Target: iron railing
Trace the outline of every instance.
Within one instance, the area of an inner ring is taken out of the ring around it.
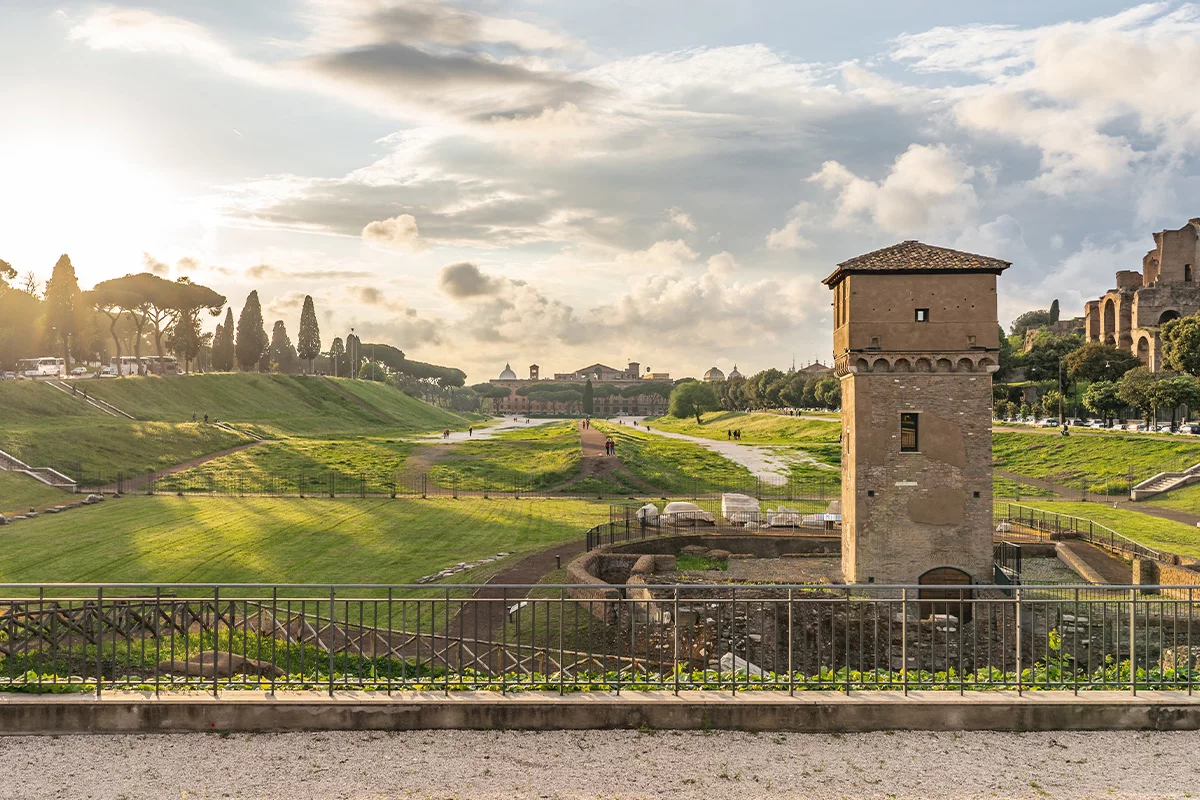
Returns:
[[[359,586],[239,585],[27,584],[0,586],[0,690],[30,692],[137,690],[340,690],[579,690],[689,689],[798,691],[1035,689],[1139,691],[1153,689],[1193,690],[1200,642],[1195,587],[1124,587],[1040,586],[1035,596],[1018,586],[645,585]]]
[[[790,478],[779,484],[752,477],[716,483],[702,478],[671,478],[668,486],[652,489],[646,485],[624,485],[611,481],[596,483],[580,476],[514,474],[495,476],[448,469],[412,470],[373,473],[318,470],[272,471],[196,468],[180,472],[90,471],[77,467],[67,470],[79,493],[128,493],[231,496],[426,497],[495,496],[536,497],[643,497],[716,498],[725,493],[741,493],[771,501],[830,500],[840,498],[840,484],[832,478]]]
[[[1109,527],[1090,519],[1054,512],[1013,503],[995,503],[994,516],[997,523],[1005,523],[1009,529],[997,528],[1001,534],[1016,532],[1048,541],[1067,539],[1080,539],[1109,550],[1128,558],[1137,557],[1153,559],[1164,563],[1173,564],[1178,560],[1176,556],[1143,545]]]

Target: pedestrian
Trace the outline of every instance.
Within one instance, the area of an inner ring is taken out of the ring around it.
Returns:
[[[469,437],[472,437],[473,439],[473,427],[469,427]]]
[[[191,416],[191,420],[193,423],[197,421],[197,416],[196,412],[193,411],[193,412]]]
[[[611,456],[615,456],[615,447],[616,449],[615,441],[610,441],[610,450],[609,455]]]
[[[77,391],[78,387],[75,383],[72,383],[72,394],[73,396],[77,395]]]
[[[86,387],[85,389],[84,387],[82,391],[85,401],[88,399],[88,395]]]
[[[208,412],[205,412],[203,417],[203,421],[206,425],[209,421],[209,416]]]
[[[732,431],[731,429],[727,429],[727,440],[732,440]]]

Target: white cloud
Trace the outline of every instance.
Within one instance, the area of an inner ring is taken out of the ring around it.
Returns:
[[[419,231],[414,217],[409,214],[403,214],[393,217],[368,223],[362,230],[362,237],[368,241],[411,252],[421,249],[423,246],[419,239]]]
[[[803,236],[801,232],[801,226],[804,222],[798,217],[793,217],[781,228],[772,230],[766,237],[766,246],[772,250],[785,250],[808,249],[814,247],[814,243]]]
[[[645,250],[619,254],[614,260],[614,265],[621,269],[641,271],[659,271],[678,267],[696,260],[697,254],[681,239],[658,241]]]
[[[690,232],[696,231],[696,226],[690,215],[678,207],[673,207],[667,212],[671,222],[681,228]]]
[[[839,193],[834,223],[845,228],[867,218],[892,234],[908,235],[926,231],[959,227],[968,220],[979,201],[970,180],[975,172],[945,145],[913,145],[896,159],[885,178],[878,182],[859,177],[838,161],[828,161],[809,180]]]

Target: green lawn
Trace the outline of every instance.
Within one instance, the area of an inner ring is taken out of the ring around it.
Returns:
[[[470,491],[505,490],[508,486],[527,490],[544,489],[568,482],[579,474],[582,455],[576,421],[551,422],[532,428],[502,432],[491,440],[470,441],[447,445],[427,444],[423,448],[446,448],[426,455],[437,459],[429,471],[430,479],[442,486],[453,486]]]
[[[108,415],[83,402],[82,398],[75,398],[41,381],[0,381],[0,428],[21,426],[49,421],[79,423],[98,419],[112,419]]]
[[[159,377],[135,377],[87,382],[88,391],[141,420],[190,421],[193,414],[236,423],[253,423],[273,432],[320,436],[335,432],[357,431],[365,433],[373,431],[420,432],[466,428],[466,419],[408,396],[393,387],[360,381],[311,376],[234,373]]]
[[[804,419],[768,413],[711,412],[701,415],[702,423],[698,425],[694,417],[682,418],[665,416],[647,420],[651,425],[662,430],[712,439],[727,440],[727,430],[741,430],[741,441],[752,443],[798,445],[806,448],[811,445],[838,445],[841,423],[835,418],[828,421]]]
[[[1184,468],[1200,462],[1200,441],[1192,439],[1113,434],[1099,435],[1077,434],[1067,437],[1043,433],[998,431],[993,434],[994,463],[997,469],[1046,480],[1058,484],[1104,494],[1107,483],[1110,490],[1119,492],[1128,489],[1128,473],[1132,470],[1135,484],[1161,471]]]
[[[199,423],[137,422],[104,416],[81,424],[43,424],[17,428],[0,427],[0,448],[33,466],[54,468],[73,477],[80,465],[85,474],[113,474],[121,470],[130,475],[148,472],[252,441],[249,437]]]
[[[628,470],[642,480],[666,493],[685,495],[708,492],[737,485],[754,485],[754,477],[746,468],[696,444],[654,435],[629,426],[614,425],[606,422],[594,421],[593,425],[613,438],[617,446],[617,453]]]
[[[53,505],[57,505],[77,499],[63,491],[46,485],[26,475],[4,471],[0,471],[0,514],[9,515],[26,511],[31,507],[40,508]]]
[[[587,528],[607,518],[607,505],[570,500],[450,499],[356,500],[139,496],[121,499],[5,527],[0,552],[0,580],[11,582],[88,581],[124,582],[319,583],[405,583],[457,563],[507,551],[516,554],[540,550],[558,542],[577,541]],[[478,582],[516,561],[513,557],[454,577],[456,582]]]
[[[1195,484],[1155,496],[1139,504],[1159,506],[1193,514],[1200,515],[1200,484]]]
[[[1127,510],[1093,502],[1068,502],[1039,499],[1023,500],[1022,505],[1093,520],[1110,528],[1142,544],[1156,549],[1187,556],[1200,557],[1200,529],[1186,524],[1150,516],[1134,510]],[[997,508],[1001,507],[998,499]]]

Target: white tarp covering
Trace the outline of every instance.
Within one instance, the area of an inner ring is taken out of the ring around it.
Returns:
[[[679,501],[667,503],[660,517],[661,523],[665,525],[694,524],[701,522],[711,524],[715,523],[714,517],[711,513],[704,511],[694,503]]]
[[[721,509],[723,517],[732,523],[740,524],[758,521],[760,516],[760,508],[758,500],[744,494],[732,493],[724,493],[721,499],[722,505]]]
[[[656,505],[649,503],[639,508],[636,514],[638,520],[646,525],[655,526],[659,526],[659,511]]]
[[[842,520],[841,514],[822,513],[818,514],[813,514],[803,515],[801,523],[803,526],[816,527],[824,527],[825,524],[830,522],[840,524]]]
[[[780,506],[774,510],[768,509],[766,520],[769,527],[795,527],[801,524],[801,513],[796,509],[784,506]]]

